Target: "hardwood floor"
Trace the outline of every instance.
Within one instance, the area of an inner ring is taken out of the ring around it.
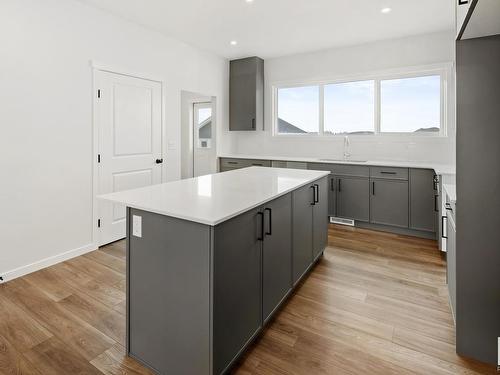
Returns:
[[[340,226],[330,226],[329,245],[324,256],[259,339],[241,360],[234,372],[242,374],[495,374],[495,368],[458,357],[454,352],[454,331],[445,282],[445,264],[433,241]],[[122,240],[80,257],[0,285],[0,374],[151,374],[148,370],[125,355],[125,248]]]

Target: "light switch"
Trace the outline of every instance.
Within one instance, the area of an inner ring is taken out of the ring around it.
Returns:
[[[137,237],[142,238],[142,218],[141,216],[133,215],[132,228],[132,232],[133,236]]]

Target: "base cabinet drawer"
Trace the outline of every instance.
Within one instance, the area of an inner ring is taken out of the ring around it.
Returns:
[[[373,179],[369,181],[371,186],[370,203],[370,223],[377,224],[389,225],[407,228],[409,221],[409,200],[408,181]]]
[[[226,158],[220,158],[219,164],[220,166],[220,171],[222,172],[235,169],[244,168],[252,166],[256,166],[271,167],[271,160],[248,159]]]

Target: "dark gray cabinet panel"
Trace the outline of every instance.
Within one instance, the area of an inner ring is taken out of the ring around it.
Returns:
[[[252,57],[243,59],[230,61],[230,119],[229,130],[250,131],[263,127],[263,116],[264,98],[263,94],[264,84],[264,61],[257,57]]]
[[[328,178],[328,215],[331,216],[336,216],[336,188],[337,184],[336,179],[334,175],[330,175]]]
[[[447,263],[447,279],[449,295],[451,307],[454,316],[455,318],[456,306],[456,232],[453,220],[449,215],[447,218],[446,230],[445,230],[447,238],[447,251],[446,255]]]
[[[292,286],[292,210],[291,193],[266,204],[264,211],[264,226],[263,261],[263,320],[266,320],[290,290]]]
[[[219,162],[220,166],[219,171],[223,172],[236,169],[244,168],[252,166],[256,166],[271,167],[271,160],[249,159],[223,158],[220,158]]]
[[[437,190],[433,189],[435,188],[434,177],[435,175],[433,170],[423,169],[410,169],[410,228],[420,230],[434,232],[436,231],[436,217],[438,210],[438,201]]]
[[[341,177],[337,177],[337,216],[347,218],[363,221],[369,221],[369,181],[367,178],[347,177],[343,176]]]
[[[131,215],[142,216],[142,238],[132,236],[128,227],[127,233],[127,352],[163,374],[169,373],[178,374],[182,373],[197,374],[207,373],[210,366],[210,327],[207,315],[210,307],[210,285],[208,281],[210,276],[210,227],[200,224],[140,210],[127,209],[127,225],[131,225]],[[178,272],[181,265],[189,265],[190,272]]]
[[[328,229],[328,179],[325,177],[314,184],[316,198],[316,202],[313,206],[313,257],[314,259],[321,254],[327,245]]]
[[[500,35],[489,37],[458,41],[456,48],[457,116],[457,209],[456,214],[457,242],[456,254],[457,298],[456,303],[457,353],[493,364],[497,363],[498,350],[496,343],[500,334],[500,217],[499,213],[500,201],[500,169],[497,164],[500,159],[500,107],[499,103],[500,93]]]
[[[260,208],[252,210],[225,222],[215,227],[213,319],[213,328],[214,340],[213,345],[214,373],[219,374],[226,368],[245,345],[260,328],[262,324],[262,286],[261,281],[262,243],[259,239],[262,235],[262,212]]]
[[[293,207],[293,282],[296,283],[308,268],[312,261],[313,226],[313,217],[312,206],[314,199],[313,188],[309,185],[296,190],[292,193]]]
[[[409,204],[408,181],[373,179],[370,182],[371,187],[370,202],[370,222],[376,224],[390,225],[407,228],[409,220]]]

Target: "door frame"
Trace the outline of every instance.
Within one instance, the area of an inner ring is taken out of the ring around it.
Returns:
[[[163,159],[166,160],[166,147],[165,143],[166,137],[165,110],[165,93],[166,81],[158,77],[145,73],[136,72],[118,67],[100,63],[94,60],[90,60],[89,63],[91,69],[92,81],[91,89],[92,117],[92,220],[91,224],[92,230],[92,242],[96,250],[99,246],[98,238],[99,236],[99,229],[97,225],[99,217],[99,201],[97,198],[99,175],[98,174],[99,165],[98,161],[99,147],[98,104],[97,92],[98,88],[96,74],[98,72],[102,72],[116,74],[160,83],[161,91],[161,151]],[[166,175],[166,168],[167,162],[163,162],[161,169],[161,183]]]
[[[190,134],[191,135],[190,140],[192,148],[192,155],[190,155],[192,176],[190,177],[195,177],[195,154],[197,146],[195,141],[197,137],[196,136],[195,122],[197,118],[196,114],[196,110],[198,106],[209,107],[211,110],[212,132],[212,148],[215,154],[217,153],[215,146],[216,143],[214,135],[216,135],[214,130],[216,126],[216,123],[214,119],[214,97],[210,96],[211,101],[192,101],[190,121],[191,125]]]

